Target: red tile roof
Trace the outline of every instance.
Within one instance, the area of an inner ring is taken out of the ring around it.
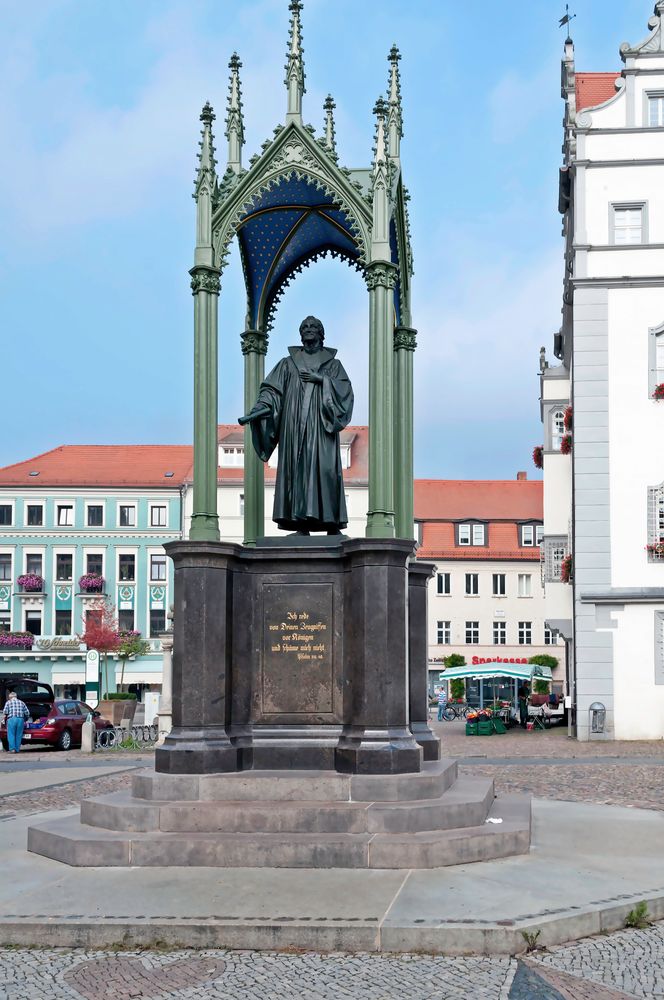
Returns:
[[[192,450],[191,446],[155,445],[64,445],[25,461],[0,468],[0,486],[26,486],[42,489],[47,486],[159,487],[177,487],[182,483],[192,464]],[[166,477],[166,472],[172,472],[174,476]],[[29,474],[38,471],[37,477]]]
[[[451,560],[520,560],[540,563],[540,547],[520,547],[518,540],[518,528],[516,523],[490,523],[488,527],[488,545],[455,547],[455,532],[453,523],[426,523],[422,524],[422,542],[417,551],[417,557],[422,559]]]
[[[603,72],[601,73],[577,73],[575,77],[576,89],[576,108],[578,112],[584,109],[598,106],[608,100],[616,94],[615,80],[622,75],[618,72]]]

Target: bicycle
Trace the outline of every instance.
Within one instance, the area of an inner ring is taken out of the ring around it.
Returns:
[[[443,718],[447,721],[452,721],[459,718],[465,718],[469,710],[469,706],[466,704],[462,704],[448,703],[443,712]]]

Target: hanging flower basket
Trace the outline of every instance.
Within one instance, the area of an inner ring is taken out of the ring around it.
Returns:
[[[79,587],[81,592],[90,593],[102,593],[104,589],[105,581],[104,577],[96,573],[88,573],[90,574],[85,574],[79,578]]]
[[[39,592],[43,591],[44,581],[43,577],[34,573],[28,573],[22,575],[17,578],[17,582],[18,586],[22,587],[25,592]]]
[[[532,456],[534,464],[537,469],[543,469],[543,459],[544,451],[543,446],[537,446],[533,449]]]
[[[564,428],[566,431],[571,432],[573,428],[573,411],[572,406],[568,406],[565,411],[564,416]]]
[[[33,648],[34,637],[31,633],[25,632],[0,632],[0,648],[7,649],[18,649],[29,650]]]
[[[571,554],[563,559],[561,566],[561,582],[566,583],[571,583],[573,578],[573,558]]]
[[[651,397],[655,400],[664,400],[664,382],[656,386]]]
[[[566,434],[562,437],[560,449],[561,454],[566,455],[570,454],[572,450],[572,437],[570,434]]]

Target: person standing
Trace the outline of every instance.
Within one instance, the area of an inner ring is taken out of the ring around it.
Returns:
[[[442,721],[444,717],[444,712],[446,707],[447,701],[447,697],[444,688],[441,688],[438,694],[438,715],[437,717],[438,721]]]
[[[9,752],[17,753],[20,751],[24,728],[26,719],[30,718],[30,713],[25,703],[18,698],[15,692],[11,691],[8,694],[8,699],[2,711],[2,719],[3,725],[6,721],[8,748]]]
[[[522,728],[526,728],[528,720],[528,707],[529,687],[526,682],[519,687],[517,691],[519,712],[520,724]]]

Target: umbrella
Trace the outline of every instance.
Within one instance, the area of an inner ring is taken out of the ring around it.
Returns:
[[[493,679],[500,677],[529,680],[533,678],[550,681],[552,680],[552,673],[549,667],[538,664],[520,663],[522,664],[497,661],[492,661],[483,663],[450,668],[441,673],[441,677],[446,680],[461,679]]]

